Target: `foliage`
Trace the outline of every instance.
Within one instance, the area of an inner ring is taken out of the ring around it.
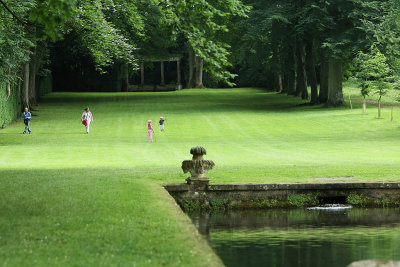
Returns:
[[[327,7],[327,14],[331,22],[329,26],[329,30],[324,33],[321,47],[328,56],[333,56],[341,59],[344,61],[351,59],[354,55],[354,51],[358,51],[360,47],[364,47],[369,44],[368,40],[369,36],[360,28],[362,19],[370,20],[375,18],[376,13],[371,10],[369,5],[364,3],[371,1],[363,1],[364,5],[361,0],[338,0],[340,1],[329,0]]]
[[[373,36],[373,42],[377,48],[386,56],[390,67],[393,70],[395,75],[400,75],[400,14],[400,5],[398,1],[394,0],[389,0],[380,2],[376,1],[371,3],[371,5],[375,5],[376,13],[376,17],[375,21],[363,20],[363,30]]]
[[[0,36],[0,45],[7,61],[13,63],[2,64],[0,75],[5,81],[8,75],[16,78],[21,64],[30,60],[29,55],[35,50],[35,46],[46,47],[46,43],[37,44],[37,42],[50,39],[56,41],[66,37],[76,36],[94,60],[96,68],[101,71],[117,61],[126,63],[130,63],[131,67],[136,67],[134,62],[139,56],[143,58],[154,57],[166,57],[170,55],[181,54],[184,47],[184,42],[188,42],[198,56],[204,60],[206,69],[215,79],[224,81],[232,85],[229,79],[235,77],[225,68],[231,65],[228,59],[229,53],[229,46],[224,40],[223,34],[228,31],[231,18],[238,16],[244,16],[248,8],[241,4],[240,0],[192,1],[187,2],[177,1],[151,0],[141,1],[113,0],[35,0],[25,0],[18,3],[8,0],[11,9],[20,17],[22,22],[16,22],[11,14],[4,9],[0,10],[5,18],[12,22],[8,32],[3,30],[5,36]],[[15,36],[20,38],[14,41],[7,36]],[[0,28],[6,27],[5,23]]]
[[[317,71],[321,63],[332,57],[340,59],[343,64],[344,74],[348,76],[352,75],[352,61],[359,51],[366,51],[373,43],[377,43],[377,35],[382,41],[378,47],[389,59],[388,63],[391,67],[398,57],[388,55],[400,50],[395,46],[399,44],[397,40],[399,35],[398,24],[398,8],[399,4],[395,1],[336,0],[323,1],[311,0],[295,1],[291,0],[277,1],[245,0],[245,4],[251,5],[252,9],[249,13],[249,19],[237,21],[237,30],[233,33],[237,37],[233,38],[234,50],[237,55],[235,59],[235,64],[239,74],[238,80],[240,85],[272,87],[277,74],[289,74],[294,65],[293,52],[299,44],[311,44]],[[386,44],[388,48],[386,54]]]
[[[353,77],[343,83],[344,88],[343,92],[346,97],[351,97],[352,102],[360,103],[364,102],[364,98],[361,93],[360,86],[360,80]],[[395,107],[399,102],[398,103],[399,97],[399,91],[397,90],[387,90],[385,95],[381,97],[381,102],[385,104],[383,105],[389,106],[393,106]],[[378,105],[378,101],[380,97],[378,94],[374,94],[370,93],[369,95],[365,97],[365,101],[366,100],[371,104],[376,106]]]
[[[115,8],[114,12],[106,12],[107,15],[129,40],[134,45],[139,49],[135,51],[140,58],[152,59],[167,58],[179,53],[177,50],[178,43],[177,38],[177,33],[172,27],[171,20],[173,20],[175,16],[170,8],[168,9],[163,8],[161,2],[157,0],[135,1],[119,0],[115,0]]]
[[[91,55],[94,59],[97,69],[101,70],[105,67],[113,64],[114,60],[122,60],[132,64],[134,58],[132,52],[134,47],[129,42],[112,23],[108,21],[104,13],[104,10],[114,10],[115,8],[112,1],[100,0],[92,1],[80,0],[78,2],[78,6],[76,14],[72,20],[72,27],[78,34],[83,43],[89,50]]]
[[[217,80],[224,81],[233,86],[234,71],[241,75],[236,80],[242,85],[271,85],[277,73],[285,75],[293,67],[292,54],[298,42],[305,42],[313,45],[317,68],[321,61],[333,55],[342,59],[347,75],[351,75],[351,61],[358,51],[364,51],[373,44],[385,55],[395,78],[399,81],[400,65],[399,57],[400,7],[396,0],[380,1],[348,0],[330,1],[308,0],[297,1],[291,0],[277,1],[245,0],[245,6],[240,0],[204,0],[200,1],[138,0],[20,0],[3,0],[17,16],[19,21],[5,9],[1,7],[0,38],[0,80],[16,80],[21,64],[29,60],[34,46],[40,47],[48,45],[42,41],[53,41],[72,36],[71,31],[75,32],[79,40],[87,49],[87,53],[93,57],[97,69],[104,71],[106,67],[116,62],[130,63],[134,69],[137,57],[166,57],[181,54],[187,44],[205,63],[205,70]]]
[[[3,128],[13,121],[16,117],[20,115],[21,108],[20,103],[18,91],[18,83],[11,83],[11,87],[10,94],[8,98],[6,96],[6,82],[0,82],[0,129]]]
[[[19,20],[16,20],[14,16],[4,8],[0,8],[0,64],[0,81],[9,80],[15,80],[19,75],[19,69],[23,63],[30,60],[30,56],[36,45],[39,48],[46,47],[46,43],[40,43],[36,44],[37,41],[49,39],[54,41],[63,38],[64,34],[72,30],[78,33],[81,41],[87,47],[90,54],[94,59],[96,66],[99,70],[111,64],[117,59],[122,59],[127,62],[132,62],[134,58],[132,53],[133,47],[114,25],[109,20],[105,15],[105,10],[110,10],[115,8],[112,0],[97,0],[93,1],[85,0],[50,0],[36,1],[32,0],[14,1],[9,0],[5,2]]]
[[[37,31],[35,36],[40,39],[45,39],[49,38],[55,40],[62,38],[64,29],[68,26],[66,24],[75,14],[76,10],[76,6],[77,0],[38,0],[34,1],[34,7],[29,12],[29,22],[32,26],[30,27],[35,27]]]
[[[364,195],[362,194],[352,193],[348,195],[346,199],[346,203],[347,203],[352,205],[361,206],[361,207],[367,205],[369,201],[369,199]]]
[[[400,201],[387,198],[377,199],[371,198],[362,194],[355,193],[353,192],[348,195],[346,199],[346,203],[356,206],[361,207],[371,206],[382,207],[399,207],[399,202]]]
[[[292,205],[297,207],[301,207],[317,205],[319,204],[318,194],[312,193],[308,193],[306,194],[293,194],[288,196],[288,202]]]
[[[366,54],[360,51],[355,61],[357,68],[356,76],[360,81],[361,93],[364,98],[372,91],[380,96],[379,101],[382,96],[386,94],[387,90],[392,87],[389,81],[390,76],[392,72],[388,64],[385,55],[380,52],[374,45],[371,49],[371,54]]]
[[[240,86],[249,86],[250,84],[254,86],[265,86],[270,84],[271,74],[277,68],[281,68],[281,63],[277,52],[287,53],[286,45],[291,43],[286,41],[292,37],[292,23],[289,16],[294,10],[294,6],[289,4],[288,1],[269,1],[267,6],[264,1],[244,1],[244,3],[252,7],[248,14],[248,19],[243,19],[236,22],[237,27],[233,33],[235,36],[232,42],[234,51],[237,55],[235,59],[235,63],[238,67],[239,76],[237,80]]]
[[[223,41],[223,35],[229,31],[229,20],[237,16],[245,17],[249,8],[245,6],[238,0],[224,0],[208,1],[204,0],[200,1],[196,0],[182,1],[175,0],[173,1],[164,1],[161,2],[165,10],[172,10],[173,15],[169,20],[173,27],[175,32],[181,35],[195,53],[195,55],[200,57],[206,63],[204,67],[206,71],[210,73],[216,80],[225,82],[232,87],[234,84],[230,80],[236,76],[227,70],[227,66],[232,66],[228,59],[230,45]]]
[[[228,200],[227,199],[215,197],[216,198],[211,198],[209,202],[210,202],[211,208],[214,210],[225,209],[225,207],[228,202]]]
[[[0,6],[0,82],[15,82],[19,75],[21,65],[28,60],[31,53],[30,49],[35,44],[29,39],[28,33],[25,29],[26,25],[22,24],[18,21],[2,6]],[[13,8],[15,14],[21,18],[23,18],[26,14],[34,5],[33,1],[5,1],[6,4],[10,5],[10,8]]]
[[[203,206],[202,205],[200,201],[196,200],[181,200],[183,201],[178,201],[178,203],[182,209],[183,211],[187,212],[191,212],[203,210]],[[204,207],[204,208],[208,208],[209,207]]]

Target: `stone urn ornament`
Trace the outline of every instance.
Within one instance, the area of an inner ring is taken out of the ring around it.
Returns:
[[[182,169],[184,173],[190,172],[191,176],[185,180],[190,184],[196,183],[207,184],[211,180],[204,175],[215,166],[214,162],[210,160],[204,160],[202,156],[206,154],[206,149],[201,146],[191,147],[190,153],[193,155],[192,160],[184,160],[182,163]]]

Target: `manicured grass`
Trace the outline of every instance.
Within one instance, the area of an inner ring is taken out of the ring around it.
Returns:
[[[53,93],[44,98],[32,121],[32,135],[22,135],[23,124],[21,120],[0,131],[0,261],[13,266],[30,265],[139,265],[195,266],[220,265],[219,260],[162,188],[163,184],[184,182],[187,175],[180,170],[181,161],[190,157],[189,151],[192,146],[201,145],[207,149],[206,159],[213,159],[217,166],[208,175],[214,183],[249,183],[316,182],[315,177],[354,177],[354,181],[399,181],[400,167],[400,110],[394,109],[394,121],[390,122],[390,109],[383,109],[382,118],[377,120],[376,106],[368,106],[368,114],[362,114],[361,103],[355,103],[352,111],[348,107],[328,108],[320,106],[299,106],[303,101],[296,98],[256,89],[208,89],[158,93]],[[156,127],[160,116],[167,117],[164,135],[155,127],[155,143],[147,143],[147,120],[152,119]],[[90,134],[86,135],[80,119],[84,106],[89,106],[94,116]]]
[[[148,181],[132,179],[129,175],[119,175],[113,176],[111,171],[104,173],[94,169],[78,171],[40,171],[4,173],[6,177],[2,176],[0,194],[1,210],[0,229],[0,260],[3,266],[178,266],[217,266],[221,263],[197,232],[164,190],[156,184]]]

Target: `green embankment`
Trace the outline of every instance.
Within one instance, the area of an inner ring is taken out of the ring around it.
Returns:
[[[6,84],[5,82],[0,82],[0,129],[5,127],[13,121],[19,114],[21,110],[20,103],[20,97],[19,92],[16,85],[12,85],[10,89],[10,93],[11,94],[7,95]]]
[[[22,108],[21,106],[20,91],[19,87],[21,82],[11,83],[10,90],[8,95],[6,82],[0,82],[0,129],[4,128],[21,115]],[[52,90],[52,78],[50,74],[45,76],[36,76],[36,99],[38,99],[42,96],[51,92]]]
[[[189,150],[192,146],[201,145],[207,149],[206,159],[213,159],[217,166],[208,175],[214,183],[318,182],[316,177],[354,177],[354,181],[398,181],[400,158],[400,110],[394,109],[394,121],[390,122],[390,109],[383,109],[382,119],[377,119],[376,107],[370,106],[367,114],[362,114],[360,103],[354,103],[354,107],[326,108],[319,106],[297,106],[304,101],[295,98],[255,89],[225,89],[221,90],[185,90],[176,92],[152,93],[53,93],[46,96],[41,103],[38,115],[32,119],[32,135],[22,135],[23,123],[20,119],[0,132],[0,261],[13,266],[30,265],[135,265],[200,266],[221,264],[217,258],[175,204],[162,188],[163,184],[183,182],[187,176],[180,168],[181,161],[190,158]],[[90,135],[85,135],[80,119],[84,106],[90,106],[94,116]],[[147,143],[147,119],[155,121],[155,143]],[[166,117],[166,132],[162,135],[156,125],[160,116]]]

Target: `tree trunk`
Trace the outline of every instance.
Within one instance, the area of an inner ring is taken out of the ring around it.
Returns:
[[[129,80],[129,66],[130,65],[126,64],[126,71],[124,79],[124,85],[127,93],[129,90],[130,85]]]
[[[144,86],[144,63],[142,60],[141,65],[141,86]]]
[[[351,99],[351,95],[349,95],[349,100],[350,108],[352,111],[353,108]]]
[[[36,72],[38,71],[39,63],[41,59],[42,55],[41,56],[41,51],[43,52],[42,46],[46,48],[46,44],[41,42],[38,43],[35,39],[34,42],[34,46],[32,49],[32,53],[31,55],[28,70],[29,68],[29,74],[28,79],[29,83],[28,88],[28,104],[31,110],[37,103],[36,98]],[[36,28],[35,26],[31,29],[33,34],[36,34]],[[38,48],[38,46],[39,45],[42,47]]]
[[[318,91],[316,74],[315,69],[315,65],[313,51],[313,45],[312,40],[307,41],[306,50],[306,59],[307,71],[308,71],[307,75],[307,79],[310,85],[311,89],[311,103],[318,103]]]
[[[130,87],[129,80],[129,67],[127,63],[123,63],[121,68],[122,72],[123,81],[122,84],[122,91],[127,92],[129,91],[129,85]]]
[[[21,96],[21,100],[22,108],[28,107],[29,109],[29,68],[29,62],[26,62],[24,65],[23,78],[23,82]]]
[[[391,120],[392,122],[394,118],[393,115],[393,106],[391,109]]]
[[[191,88],[195,87],[195,60],[194,53],[193,49],[189,46],[188,47],[188,56],[189,74],[189,78],[187,86],[187,88]]]
[[[29,73],[29,103],[30,107],[36,105],[36,65],[34,61],[33,61],[30,63],[29,70],[30,68]]]
[[[288,62],[287,66],[288,68],[287,72],[288,78],[287,85],[288,83],[287,90],[287,94],[290,95],[295,95],[296,89],[296,82],[295,63],[295,52],[293,47],[291,47],[290,50],[288,58]]]
[[[329,62],[325,61],[322,61],[321,64],[320,81],[319,100],[320,103],[327,103],[328,97],[328,82],[329,66]]]
[[[364,96],[363,103],[363,112],[365,115],[366,111],[366,100]]]
[[[277,73],[273,73],[273,83],[272,87],[273,91],[278,92],[279,92],[279,78]]]
[[[8,100],[11,94],[11,87],[10,82],[7,82],[6,85],[6,102]]]
[[[181,85],[181,76],[180,63],[180,59],[176,61],[177,65],[177,85]]]
[[[296,83],[295,60],[295,52],[293,46],[290,50],[291,52],[289,53],[288,64],[289,69],[288,70],[288,83],[287,94],[290,95],[295,95],[296,89]]]
[[[296,77],[295,70],[293,69],[291,69],[288,78],[288,85],[287,94],[290,95],[295,95],[296,89]]]
[[[304,46],[301,40],[298,44],[296,49],[297,53],[297,81],[296,96],[298,96],[302,98],[303,99],[308,99],[308,93],[306,80],[304,58]]]
[[[36,48],[37,43],[35,40],[35,48],[33,48],[29,64],[29,76],[28,81],[29,79],[28,92],[28,100],[30,108],[32,109],[32,107],[36,105],[36,77],[37,65],[40,60],[39,58],[40,56]]]
[[[196,65],[195,63],[196,69],[195,67],[196,81],[195,88],[204,88],[203,82],[202,77],[203,79],[203,59],[199,58],[201,57],[196,56],[195,59]]]
[[[161,86],[165,85],[164,66],[164,61],[161,61],[160,64],[161,78],[160,76],[161,80],[160,85],[163,85]]]
[[[382,117],[381,116],[381,96],[378,101],[378,118]]]
[[[282,85],[282,89],[281,93],[288,93],[289,81],[289,75],[287,74],[286,73],[283,77]]]
[[[282,75],[280,74],[278,74],[278,78],[279,92],[280,94],[283,90],[283,88]]]
[[[330,58],[329,62],[328,81],[328,99],[327,103],[330,105],[337,106],[346,104],[345,103],[343,98],[342,83],[342,63],[340,59]]]

